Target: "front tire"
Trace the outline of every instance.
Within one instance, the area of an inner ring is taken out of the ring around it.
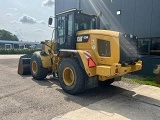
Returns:
[[[45,77],[46,79],[46,77],[48,73],[48,69],[47,69],[42,66],[42,62],[41,59],[38,54],[34,53],[31,58],[30,67],[31,74],[34,79],[39,80],[43,80]]]
[[[60,65],[58,72],[58,78],[61,86],[64,91],[69,94],[75,94],[82,93],[85,89],[85,74],[86,74],[84,70],[81,67],[77,59],[75,58],[67,58],[63,60]]]

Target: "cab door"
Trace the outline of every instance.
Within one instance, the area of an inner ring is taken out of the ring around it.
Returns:
[[[75,49],[76,47],[76,33],[74,29],[74,14],[67,14],[67,26],[66,30],[67,28],[66,33],[66,39],[67,49]]]
[[[76,44],[74,41],[75,34],[74,31],[74,12],[68,12],[70,13],[62,14],[62,15],[57,17],[57,25],[56,38],[58,49],[74,49],[77,47],[75,46]]]
[[[65,32],[66,27],[65,16],[59,16],[57,19],[57,23],[56,21],[57,26],[56,35],[57,49],[60,49],[66,47],[64,46],[65,40],[66,30]]]

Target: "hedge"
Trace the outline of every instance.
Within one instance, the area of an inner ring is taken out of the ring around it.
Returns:
[[[31,54],[35,52],[35,51],[39,51],[36,49],[0,49],[0,54]]]

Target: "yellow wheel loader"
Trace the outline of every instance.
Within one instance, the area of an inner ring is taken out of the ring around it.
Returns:
[[[119,32],[107,30],[99,30],[99,18],[95,15],[91,15],[84,13],[81,10],[73,9],[57,14],[56,13],[55,24],[55,40],[45,40],[45,42],[41,42],[42,46],[42,50],[34,53],[33,54],[30,61],[30,71],[33,78],[37,80],[41,80],[45,78],[50,71],[52,71],[54,77],[58,79],[63,90],[67,93],[71,94],[75,94],[82,93],[86,89],[98,86],[99,85],[108,85],[117,80],[121,80],[121,76],[125,75],[125,74],[140,70],[142,67],[142,63],[139,59],[138,61],[137,42],[136,44],[137,39],[135,36],[121,33]],[[49,25],[52,25],[53,18],[49,18]]]

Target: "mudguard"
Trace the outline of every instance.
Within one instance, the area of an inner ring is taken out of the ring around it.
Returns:
[[[87,52],[84,50],[75,50],[61,49],[58,54],[58,57],[69,57],[73,56],[77,58],[81,67],[84,69],[89,77],[97,75],[96,74],[96,66],[91,68],[89,68],[88,63],[88,61],[86,57],[84,52]],[[86,51],[92,56],[94,56],[91,51]],[[96,64],[95,58],[94,61]]]

